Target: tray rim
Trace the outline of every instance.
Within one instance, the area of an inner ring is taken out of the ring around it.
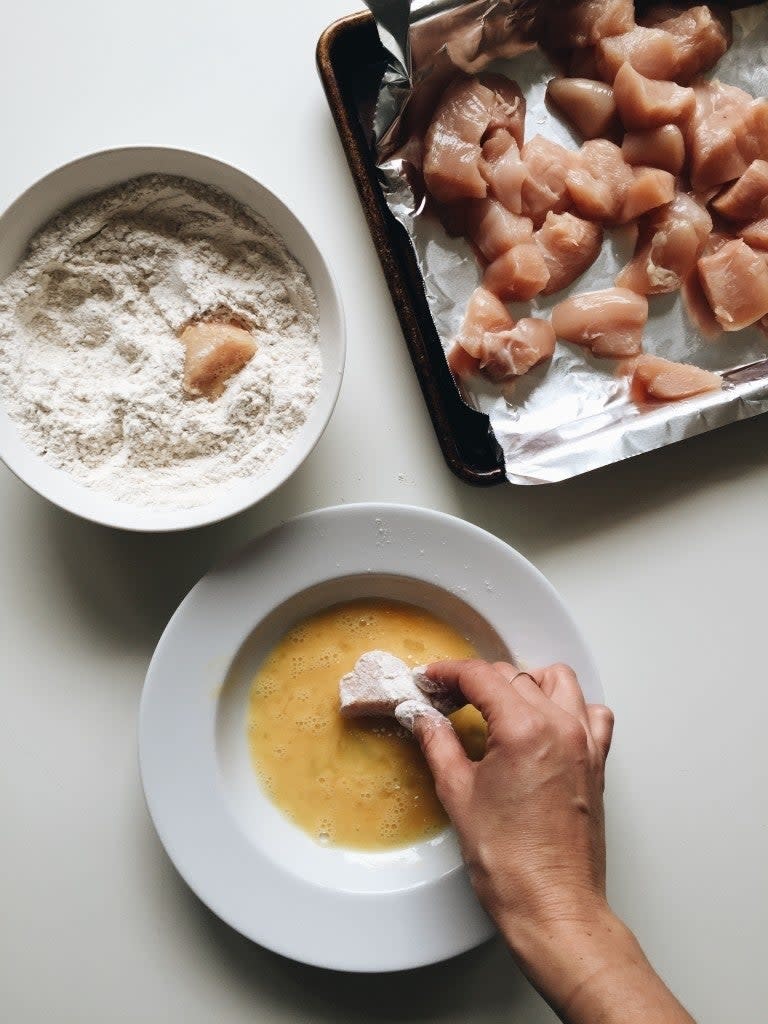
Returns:
[[[333,57],[335,47],[349,34],[375,22],[370,12],[362,11],[337,19],[322,32],[316,47],[316,63],[329,105],[383,271],[435,432],[446,462],[453,473],[465,482],[478,486],[490,486],[508,482],[502,461],[496,458],[496,465],[490,470],[471,465],[461,454],[445,405],[445,396],[427,364],[423,344],[423,332],[412,304],[404,272],[392,249],[390,240],[393,227],[402,230],[387,209],[381,193],[370,174],[363,155],[368,145],[358,124],[349,116],[336,72]],[[493,443],[488,417],[466,406],[468,413],[482,418],[487,424],[489,457],[493,459]]]

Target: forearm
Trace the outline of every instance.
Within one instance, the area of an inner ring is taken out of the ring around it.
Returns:
[[[678,1002],[652,968],[632,933],[606,906],[579,919],[535,927],[501,922],[502,933],[525,974],[566,1024],[694,1024],[693,1019]]]

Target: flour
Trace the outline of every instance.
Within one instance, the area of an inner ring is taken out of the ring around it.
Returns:
[[[283,241],[261,220],[215,189],[180,178],[156,175],[134,179],[82,202],[63,212],[34,237],[18,268],[0,285],[0,398],[27,444],[51,464],[115,499],[157,507],[184,508],[207,503],[240,478],[255,476],[271,466],[291,445],[316,399],[321,375],[316,300],[305,271],[290,255]],[[184,350],[176,335],[187,322],[225,308],[251,330],[258,346],[255,356],[229,381],[223,395],[214,401],[186,396],[182,386]]]

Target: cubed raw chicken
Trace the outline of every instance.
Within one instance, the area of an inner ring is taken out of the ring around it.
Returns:
[[[697,80],[693,86],[696,102],[695,109],[685,128],[686,143],[691,166],[691,180],[694,187],[703,190],[734,180],[743,174],[751,160],[763,155],[758,151],[752,152],[748,160],[745,155],[761,147],[752,138],[755,116],[752,97],[744,91],[716,80],[711,81]]]
[[[569,342],[588,347],[595,356],[624,358],[641,353],[643,329],[647,321],[648,313],[647,299],[625,288],[610,288],[604,290],[580,294],[567,299],[555,306],[552,315],[552,323],[557,337]]]
[[[708,7],[699,6],[651,26],[639,25],[621,35],[603,39],[596,45],[596,59],[600,75],[607,81],[612,82],[621,64],[626,61],[647,78],[688,84],[699,74],[712,68],[727,49],[729,44],[727,31],[719,20],[713,17]]]
[[[531,217],[536,225],[541,225],[548,211],[561,212],[570,204],[565,182],[568,169],[577,165],[579,155],[540,135],[536,135],[523,146],[521,153],[528,174],[522,186],[522,212]]]
[[[668,81],[674,78],[679,44],[673,35],[661,29],[637,26],[623,34],[603,39],[595,46],[595,58],[600,77],[611,84],[623,63],[629,63],[641,74],[648,78]]]
[[[674,79],[680,82],[688,83],[699,74],[712,68],[727,50],[730,44],[730,20],[726,11],[724,15],[716,14],[707,6],[695,6],[681,12],[674,13],[670,10],[671,17],[653,19],[654,26],[673,35],[678,42],[677,58]],[[650,23],[649,19],[644,19],[646,24]]]
[[[713,314],[699,277],[698,268],[694,268],[682,284],[681,293],[685,309],[688,317],[701,335],[711,341],[720,337],[723,332],[722,327]]]
[[[531,220],[511,212],[496,199],[487,198],[470,202],[467,207],[465,219],[467,234],[486,261],[491,262],[519,243],[532,240],[533,234],[533,226]]]
[[[518,85],[502,75],[489,74],[474,77],[464,76],[451,83],[440,98],[425,136],[423,170],[426,186],[433,197],[440,203],[453,203],[464,199],[483,198],[487,193],[487,183],[480,172],[481,144],[488,133],[504,129],[518,140],[522,140],[525,104]]]
[[[477,357],[480,371],[490,379],[496,381],[502,381],[522,375],[536,365],[552,357],[556,342],[554,330],[550,322],[539,318],[528,317],[520,319],[512,328],[497,332],[486,332]]]
[[[616,35],[628,31],[634,24],[634,3],[630,0],[576,0],[573,2],[562,4],[554,8],[544,9],[547,17],[542,36],[545,45],[554,45],[557,49],[583,48],[592,46],[604,37]]]
[[[541,250],[539,246],[533,242],[519,244],[499,257],[486,268],[482,286],[506,301],[527,301],[541,293],[548,283],[550,274]]]
[[[618,135],[620,128],[612,87],[602,82],[583,78],[555,78],[548,83],[546,95],[548,99],[585,140],[601,137],[613,137]]]
[[[481,350],[485,333],[504,331],[514,326],[514,322],[509,312],[497,296],[481,286],[475,289],[469,299],[463,322],[455,341],[471,356],[477,358]]]
[[[518,146],[522,145],[523,139],[526,105],[522,92],[517,82],[499,74],[486,73],[478,76],[480,82],[495,93],[495,100],[488,125],[486,130],[489,135],[499,130],[505,130],[513,136]]]
[[[644,354],[637,359],[634,368],[632,382],[632,391],[636,400],[674,401],[689,398],[703,393],[721,390],[723,381],[719,375],[692,365],[673,362],[657,356]]]
[[[627,191],[622,209],[621,222],[629,222],[646,213],[663,205],[671,203],[675,196],[675,177],[669,172],[653,167],[635,167],[634,172],[634,178]]]
[[[698,260],[699,277],[715,317],[726,332],[735,331],[751,325],[768,314],[768,267],[764,255],[754,251],[741,239],[727,242],[711,255],[704,256]]]
[[[487,185],[478,168],[481,152],[481,141],[488,128],[496,103],[496,94],[478,79],[464,77],[450,84],[439,101],[425,137],[423,171],[426,185],[430,193],[441,203],[449,203],[470,198],[483,198],[487,192]]]
[[[183,377],[183,387],[188,394],[195,397],[203,396],[213,400],[221,395],[229,378],[240,371],[255,354],[258,346],[251,333],[238,325],[221,322],[198,322],[187,326],[179,337],[185,348],[185,357]]]
[[[620,219],[625,198],[634,178],[632,170],[624,161],[619,147],[605,139],[587,141],[580,149],[578,166],[566,172],[566,184],[573,206],[579,215],[587,219],[611,223]]]
[[[707,210],[692,197],[679,192],[670,204],[652,213],[641,227],[636,250],[632,260],[617,276],[616,284],[644,295],[668,293],[677,290],[693,269],[711,230],[712,222]]]
[[[641,165],[657,167],[676,175],[682,170],[685,160],[685,145],[683,135],[679,125],[667,124],[660,127],[643,131],[629,132],[624,136],[621,149],[624,160],[631,165]]]
[[[596,259],[601,249],[603,234],[601,228],[595,223],[581,219],[568,212],[557,214],[550,212],[534,237],[541,250],[549,275],[549,280],[542,290],[542,294],[547,295],[566,287],[579,277]]]
[[[506,129],[498,129],[483,143],[479,171],[488,184],[490,191],[507,209],[516,214],[520,214],[522,210],[522,201],[521,197],[522,187],[527,175],[527,170],[521,159],[519,148],[515,138]]]
[[[748,166],[744,173],[735,183],[725,190],[713,201],[712,206],[718,214],[730,220],[745,221],[757,221],[768,214],[768,161],[757,159]]]
[[[765,217],[743,228],[739,233],[740,236],[747,244],[756,249],[763,250],[768,250],[768,217]]]
[[[695,107],[696,99],[693,89],[680,86],[673,82],[656,80],[643,76],[628,63],[623,63],[619,69],[613,82],[613,93],[618,113],[625,128],[629,130],[641,130],[660,127],[667,124],[687,121]]]

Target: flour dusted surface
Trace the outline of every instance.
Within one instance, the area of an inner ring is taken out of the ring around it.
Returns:
[[[86,200],[63,212],[36,236],[18,267],[0,286],[0,398],[28,444],[53,465],[115,499],[166,508],[194,507],[212,500],[237,479],[260,474],[288,449],[317,397],[321,373],[316,299],[306,274],[274,232],[264,222],[215,189],[180,178],[156,174],[132,180]],[[259,347],[253,359],[229,381],[223,395],[214,401],[186,396],[182,386],[184,348],[176,336],[185,323],[226,309],[251,330]]]

